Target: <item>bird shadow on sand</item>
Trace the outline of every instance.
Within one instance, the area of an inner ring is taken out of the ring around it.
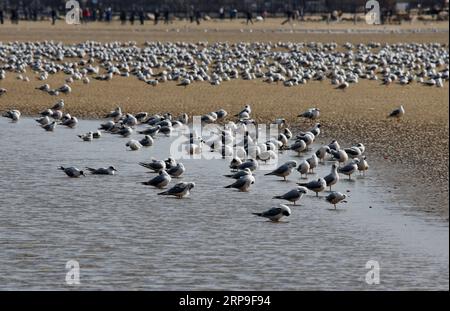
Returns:
[[[276,180],[277,182],[288,183],[292,183],[296,182],[292,180],[287,180],[280,179]]]
[[[341,182],[354,183],[357,181],[354,179],[350,179],[346,178],[348,179],[341,179]]]
[[[338,213],[344,212],[346,211],[345,209],[341,209],[337,208],[338,209],[331,208],[327,208],[328,211],[332,211]]]

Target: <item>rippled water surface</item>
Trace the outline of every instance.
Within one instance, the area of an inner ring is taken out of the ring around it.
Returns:
[[[76,289],[131,290],[235,289],[256,290],[356,289],[361,290],[404,289],[449,289],[449,230],[447,221],[406,208],[411,202],[393,199],[385,185],[381,167],[372,166],[366,178],[358,177],[352,182],[342,179],[335,189],[349,195],[348,203],[340,205],[337,211],[331,210],[322,193],[319,199],[310,194],[302,199],[301,206],[292,207],[292,215],[280,223],[271,223],[250,213],[270,208],[280,202],[270,199],[293,188],[300,175],[296,171],[286,183],[273,176],[265,176],[262,170],[256,172],[256,183],[248,194],[222,188],[231,181],[221,175],[228,173],[228,161],[219,159],[207,161],[182,160],[188,170],[181,180],[197,183],[190,197],[180,200],[155,195],[159,190],[138,184],[155,176],[136,163],[154,158],[168,158],[171,138],[158,137],[154,146],[135,152],[125,150],[127,139],[105,134],[101,139],[91,142],[83,142],[75,136],[96,128],[101,121],[81,121],[77,129],[57,128],[54,133],[48,133],[38,127],[33,119],[23,119],[15,125],[2,118],[0,122],[0,169],[0,289],[40,290],[74,288],[65,285],[66,261],[74,259],[81,264],[81,284]],[[90,176],[72,180],[56,168],[61,165],[83,167],[115,166],[119,171],[116,176]],[[366,264],[368,260],[378,260],[381,269],[379,286],[365,284]],[[329,172],[329,164],[319,166],[318,175],[323,176]],[[281,160],[298,159],[290,154],[281,155]]]

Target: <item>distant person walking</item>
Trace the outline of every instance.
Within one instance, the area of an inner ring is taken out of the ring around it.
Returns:
[[[129,20],[132,26],[133,24],[134,26],[135,16],[135,12],[133,11],[131,11]]]
[[[164,14],[164,24],[169,24],[170,18],[169,20],[170,14],[170,13],[168,9],[165,9]]]
[[[195,17],[197,25],[200,25],[201,16],[201,12],[198,10],[196,10],[195,15]]]
[[[291,23],[292,18],[293,14],[294,13],[290,10],[289,9],[286,13],[287,17],[286,20],[284,20],[281,24],[283,25],[287,23]]]
[[[57,13],[55,9],[53,8],[51,11],[52,26],[53,25],[55,25],[57,17]]]
[[[91,14],[90,10],[88,9],[90,8],[85,8],[84,10],[83,8],[82,14],[83,18],[83,22],[86,23],[90,20]]]
[[[11,23],[14,24],[18,24],[19,22],[19,18],[18,11],[16,9],[12,9],[11,12]]]
[[[225,16],[225,12],[223,7],[220,7],[219,12],[219,16],[220,20],[224,20]]]
[[[145,13],[143,9],[142,9],[139,14],[139,18],[141,26],[142,25],[144,25],[145,17]]]
[[[263,21],[266,21],[266,19],[268,15],[268,14],[267,10],[264,10],[261,15],[261,16],[263,19]]]
[[[4,22],[4,18],[3,11],[4,10],[0,9],[0,24],[2,24],[3,26]]]
[[[191,4],[189,11],[189,17],[190,23],[193,23],[195,18],[195,11],[193,6]]]
[[[248,26],[249,22],[252,24],[253,24],[253,15],[251,11],[247,11],[246,14],[246,23]]]
[[[126,12],[122,10],[120,14],[120,20],[122,25],[125,25],[126,23]]]
[[[106,9],[105,18],[108,23],[110,23],[112,20],[112,9],[113,8],[109,7]]]

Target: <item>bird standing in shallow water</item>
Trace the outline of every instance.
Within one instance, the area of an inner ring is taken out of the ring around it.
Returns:
[[[332,192],[326,197],[326,201],[330,203],[331,204],[333,204],[335,209],[336,209],[336,205],[340,202],[346,202],[342,200],[345,200],[347,196],[346,195],[339,192]]]
[[[279,220],[285,216],[287,217],[291,215],[291,211],[289,207],[283,204],[280,204],[279,207],[274,207],[270,209],[267,211],[260,213],[251,213],[254,215],[261,217],[267,218],[274,222],[278,222]]]

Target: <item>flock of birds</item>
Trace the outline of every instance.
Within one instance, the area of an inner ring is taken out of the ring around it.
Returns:
[[[119,42],[103,43],[92,41],[68,45],[51,41],[42,42],[20,42],[0,43],[0,80],[5,79],[8,72],[13,72],[20,81],[30,82],[26,69],[31,69],[41,81],[47,80],[51,74],[64,73],[67,77],[64,84],[53,88],[47,82],[36,89],[54,96],[71,93],[74,81],[81,81],[86,85],[93,79],[101,81],[109,81],[118,76],[135,78],[153,87],[168,81],[175,81],[177,85],[186,87],[196,82],[207,82],[213,85],[219,85],[224,82],[235,79],[251,80],[260,79],[267,83],[281,83],[288,87],[305,84],[311,81],[322,81],[329,80],[338,89],[345,89],[363,79],[379,81],[384,85],[397,84],[404,85],[419,83],[428,86],[443,87],[444,83],[449,80],[449,62],[448,45],[437,43],[410,43],[388,44],[372,43],[355,45],[348,43],[341,45],[334,43],[294,43],[290,42],[264,43],[259,42],[247,43],[242,42],[233,44],[221,42],[210,44],[206,42],[193,43],[179,42],[174,43],[148,42],[141,47],[135,42]],[[7,94],[7,89],[1,87],[0,96]]]
[[[252,110],[250,105],[246,105],[240,112],[234,115],[236,121],[224,120],[229,114],[223,109],[200,116],[203,124],[215,125],[216,131],[208,137],[202,137],[194,133],[189,134],[189,140],[184,151],[189,154],[194,154],[209,151],[219,153],[223,159],[231,159],[229,166],[232,172],[224,176],[235,180],[224,188],[236,189],[247,193],[255,182],[254,172],[264,163],[277,160],[280,153],[288,152],[300,157],[308,153],[316,139],[321,134],[321,125],[316,121],[320,116],[320,108],[310,108],[297,116],[309,120],[315,124],[305,131],[300,131],[295,137],[283,119],[277,119],[272,123],[278,125],[278,135],[259,143],[254,119],[251,118]],[[336,140],[332,140],[329,144],[323,145],[302,161],[290,160],[264,175],[281,177],[285,181],[296,169],[301,180],[308,179],[308,175],[315,174],[314,170],[321,163],[331,162],[330,174],[310,181],[298,182],[295,188],[272,198],[291,202],[294,206],[309,190],[317,196],[328,188],[330,193],[324,198],[336,209],[337,203],[346,202],[347,194],[331,190],[340,180],[340,175],[346,175],[349,179],[358,172],[364,175],[369,168],[365,154],[365,146],[361,143],[342,149]],[[77,136],[84,141],[90,141],[101,138],[104,133],[129,137],[134,131],[143,136],[141,140],[131,139],[125,144],[128,149],[134,151],[154,145],[159,135],[168,136],[174,131],[189,126],[189,117],[185,112],[176,118],[170,113],[151,115],[145,112],[135,114],[123,113],[122,108],[118,107],[105,116],[108,120],[100,125],[99,129]],[[140,162],[139,165],[157,174],[154,178],[141,183],[159,189],[167,188],[172,180],[181,178],[186,170],[185,165],[170,157],[164,160],[153,159],[149,162]],[[57,125],[76,129],[78,122],[77,118],[63,111],[65,104],[61,98],[52,107],[41,112],[41,116],[36,121],[45,131],[54,131]],[[71,178],[86,176],[86,171],[95,175],[114,175],[118,170],[113,166],[97,168],[87,167],[85,171],[75,167],[62,167],[58,168]],[[186,197],[195,186],[195,182],[178,182],[173,187],[157,194],[174,196],[180,198]],[[285,203],[263,212],[253,214],[276,221],[291,214],[290,208]],[[13,122],[19,121],[21,113],[17,110],[10,110],[2,114]],[[387,116],[399,119],[406,113],[402,105]]]
[[[381,81],[382,85],[419,83],[428,86],[442,87],[449,79],[449,62],[448,45],[437,43],[414,43],[382,44],[374,42],[368,44],[304,43],[281,42],[275,43],[223,43],[148,42],[139,47],[136,42],[119,42],[103,43],[92,41],[67,45],[50,41],[37,42],[18,42],[0,43],[0,83],[9,72],[15,74],[18,80],[29,82],[28,69],[35,73],[38,80],[45,81],[52,75],[61,73],[67,76],[63,85],[53,88],[47,83],[36,88],[53,96],[71,93],[76,80],[88,85],[92,80],[109,81],[118,77],[133,77],[153,87],[168,81],[175,81],[177,85],[186,87],[197,82],[207,82],[213,85],[235,79],[251,80],[260,79],[267,83],[280,83],[289,87],[304,84],[310,81],[330,81],[338,89],[344,90],[361,79]],[[289,151],[299,156],[309,151],[312,144],[320,134],[320,123],[316,123],[309,129],[294,136],[282,118],[274,120],[280,131],[277,137],[272,137],[264,143],[258,143],[250,105],[235,115],[236,121],[224,121],[228,113],[223,109],[203,115],[200,120],[204,124],[217,124],[217,134],[207,139],[192,133],[185,151],[191,154],[201,153],[206,148],[219,153],[225,158],[232,158],[230,167],[234,172],[226,176],[236,180],[224,188],[234,188],[244,192],[249,190],[255,182],[254,172],[262,162],[277,160],[279,152]],[[317,195],[338,183],[340,174],[350,177],[358,171],[363,173],[369,168],[365,155],[365,146],[361,143],[342,149],[336,140],[322,146],[308,158],[299,163],[294,160],[288,161],[265,175],[281,177],[285,180],[295,170],[303,177],[313,173],[319,162],[332,161],[331,170],[328,175],[308,182],[300,182],[296,188],[274,198],[291,202],[295,205],[309,190]],[[170,136],[172,132],[189,124],[189,116],[184,113],[176,117],[169,113],[151,115],[146,112],[135,114],[125,113],[118,107],[105,116],[110,119],[97,129],[77,136],[84,141],[100,139],[104,133],[130,137],[134,132],[143,135],[142,139],[130,139],[125,146],[134,151],[153,146],[158,135]],[[165,160],[154,160],[140,165],[155,172],[158,176],[142,184],[162,189],[169,185],[173,178],[181,178],[186,169],[183,164],[171,158]],[[59,125],[75,129],[79,121],[76,117],[63,112],[64,100],[59,100],[51,107],[43,111],[37,122],[45,131],[54,131]],[[181,182],[159,195],[172,195],[179,198],[188,195],[195,186],[195,182]],[[287,205],[282,204],[257,215],[276,221],[292,212]],[[332,191],[325,198],[335,206],[347,198],[345,194]],[[117,171],[114,166],[102,168],[86,168],[91,174],[112,175]],[[317,120],[320,115],[320,109],[312,107],[298,116],[311,120]],[[70,177],[78,177],[86,175],[84,171],[74,167],[60,167]],[[16,122],[22,117],[19,110],[9,110],[2,115]],[[405,115],[404,107],[400,106],[388,115],[399,120]],[[241,145],[236,141],[237,133],[243,134],[244,139]],[[8,95],[8,89],[0,88],[0,97]],[[146,129],[137,129],[142,125],[146,125]]]

